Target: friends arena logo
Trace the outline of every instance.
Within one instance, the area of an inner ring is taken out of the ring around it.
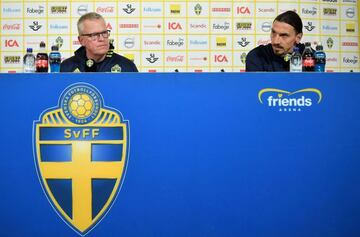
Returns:
[[[49,201],[57,213],[74,231],[83,236],[87,234],[102,220],[113,204],[121,187],[125,176],[128,158],[129,136],[129,128],[128,121],[124,120],[122,114],[115,109],[105,106],[102,95],[94,86],[84,83],[76,83],[66,88],[61,95],[57,106],[44,111],[40,116],[39,121],[34,121],[34,158],[39,179],[43,189]]]
[[[299,112],[320,103],[322,100],[322,94],[320,90],[313,88],[308,88],[299,90],[292,92],[284,90],[273,88],[266,88],[258,91],[258,99],[260,103],[265,105],[269,107],[269,108],[273,108],[281,112]]]

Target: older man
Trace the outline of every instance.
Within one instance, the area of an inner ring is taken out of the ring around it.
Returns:
[[[75,55],[63,61],[60,68],[61,72],[138,72],[137,68],[133,62],[126,58],[113,52],[110,48],[110,44],[109,40],[110,32],[106,27],[105,19],[97,13],[92,12],[81,16],[77,23],[78,33],[79,33],[78,40],[82,46],[77,50],[75,51]]]
[[[296,46],[300,49],[301,54],[305,48],[303,44],[300,44],[300,41],[303,35],[302,30],[303,26],[302,21],[298,14],[293,11],[287,11],[277,16],[273,22],[271,32],[271,43],[266,45],[261,45],[255,48],[249,52],[246,58],[246,71],[289,71],[289,56],[293,51],[293,47]]]

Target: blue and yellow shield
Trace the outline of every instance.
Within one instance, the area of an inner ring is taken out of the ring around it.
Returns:
[[[123,120],[122,114],[114,109],[104,106],[102,95],[94,86],[83,83],[77,83],[66,88],[60,97],[58,106],[42,113],[39,120],[34,122],[34,133],[35,159],[38,175],[45,193],[56,211],[62,218],[67,223],[77,232],[81,235],[87,234],[104,216],[108,211],[115,199],[125,176],[129,143],[129,132],[128,121]]]

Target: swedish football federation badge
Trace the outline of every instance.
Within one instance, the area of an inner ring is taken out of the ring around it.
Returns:
[[[121,113],[114,109],[105,106],[102,96],[98,90],[91,85],[83,83],[76,83],[65,89],[60,97],[58,106],[42,113],[39,120],[34,122],[34,137],[35,161],[40,181],[49,201],[60,216],[67,223],[80,235],[85,235],[101,220],[108,211],[115,199],[123,181],[126,167],[129,141],[128,122],[124,120]]]

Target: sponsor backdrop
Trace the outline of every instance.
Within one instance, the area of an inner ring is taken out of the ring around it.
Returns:
[[[1,27],[1,60],[0,64],[1,72],[21,71],[22,59],[27,47],[32,47],[37,54],[40,40],[46,41],[48,51],[52,45],[58,44],[64,58],[71,56],[78,46],[76,22],[80,16],[87,12],[94,11],[103,15],[108,22],[107,28],[111,30],[111,38],[115,39],[115,51],[133,60],[142,72],[166,72],[177,71],[184,72],[221,71],[238,72],[244,70],[246,54],[257,45],[269,43],[269,37],[272,21],[276,15],[287,10],[295,10],[301,15],[304,25],[304,41],[311,41],[314,48],[318,41],[322,43],[327,54],[327,71],[359,71],[359,50],[358,11],[357,0],[314,0],[296,1],[284,0],[272,1],[266,0],[254,1],[96,1],[1,1],[0,21]]]

